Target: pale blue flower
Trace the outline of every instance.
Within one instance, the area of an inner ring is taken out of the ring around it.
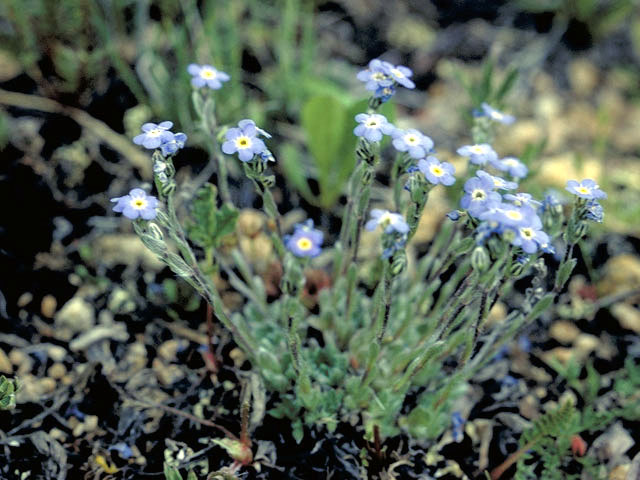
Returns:
[[[227,73],[218,70],[210,65],[206,65],[190,64],[187,69],[188,73],[193,76],[191,82],[194,87],[199,88],[206,86],[211,89],[216,90],[220,89],[222,87],[222,83],[227,81],[231,78]]]
[[[238,156],[241,161],[246,162],[252,161],[255,155],[259,155],[267,149],[263,141],[256,136],[260,133],[252,121],[244,120],[238,123],[238,128],[230,128],[226,133],[226,140],[222,146],[222,151],[226,154],[238,153]]]
[[[392,86],[394,81],[390,71],[393,66],[389,62],[385,62],[378,59],[374,59],[369,62],[367,69],[360,71],[357,75],[357,79],[365,83],[365,88],[370,91],[374,92],[381,88]]]
[[[356,136],[364,138],[370,142],[378,142],[382,139],[383,135],[389,135],[394,131],[394,127],[387,120],[383,115],[377,114],[366,114],[362,113],[355,116],[355,120],[359,123],[354,129],[353,131]]]
[[[181,133],[174,134],[172,139],[165,142],[160,145],[160,148],[163,156],[167,157],[167,156],[175,154],[178,150],[183,148],[187,139],[187,134]]]
[[[370,213],[370,220],[365,225],[365,229],[368,231],[374,231],[378,226],[383,226],[385,233],[389,234],[395,232],[402,234],[408,233],[409,227],[402,215],[385,210],[377,209],[372,209]]]
[[[607,198],[607,194],[599,188],[599,186],[593,179],[586,179],[579,182],[570,179],[567,183],[566,190],[573,194],[585,199],[590,200],[594,199]]]
[[[604,218],[604,211],[602,207],[596,199],[592,199],[587,202],[585,216],[586,219],[600,223],[602,223]]]
[[[143,133],[138,135],[133,138],[133,142],[138,145],[142,145],[144,148],[153,150],[160,147],[162,144],[173,140],[174,134],[168,130],[174,125],[171,121],[165,121],[158,124],[150,123],[146,123],[142,125],[141,129]]]
[[[528,224],[520,226],[516,229],[517,235],[512,242],[512,245],[519,246],[527,253],[532,254],[543,248],[548,249],[550,238],[542,229],[542,224],[538,216],[536,215],[530,217]]]
[[[314,228],[313,220],[310,219],[305,222],[295,225],[293,234],[284,237],[285,246],[297,257],[316,257],[321,253],[323,240],[323,232]]]
[[[542,206],[541,202],[534,199],[531,194],[525,193],[518,193],[514,194],[505,194],[504,199],[509,201],[518,206],[527,205],[538,207]]]
[[[511,115],[508,115],[492,107],[484,101],[481,106],[483,115],[488,117],[493,120],[506,125],[510,125],[515,121],[515,117]]]
[[[447,162],[440,162],[435,156],[429,156],[425,159],[420,159],[418,162],[418,168],[429,182],[435,185],[440,183],[446,186],[449,186],[455,183],[455,177],[453,176],[455,172],[455,167],[451,164]]]
[[[433,150],[434,143],[431,138],[414,129],[410,129],[405,131],[400,129],[395,129],[392,134],[393,140],[393,145],[395,149],[401,152],[408,152],[412,158],[418,159],[426,157],[428,153],[432,152]]]
[[[497,222],[504,226],[514,228],[525,226],[530,226],[538,218],[533,208],[528,206],[518,206],[507,203],[498,203],[487,208],[477,217],[484,221]]]
[[[494,184],[492,180],[487,178],[472,177],[465,182],[464,189],[465,193],[460,202],[461,208],[468,210],[469,214],[476,217],[484,211],[489,205],[500,202],[501,198],[500,194],[494,191]]]
[[[517,183],[508,181],[500,177],[494,176],[482,170],[478,170],[476,174],[479,178],[485,178],[493,182],[494,189],[499,190],[513,190],[518,187]]]
[[[469,158],[470,162],[477,165],[483,165],[489,162],[495,161],[499,158],[497,154],[490,145],[485,143],[486,144],[480,144],[468,145],[458,148],[457,153],[462,156]]]
[[[395,66],[391,65],[389,72],[395,82],[409,89],[415,89],[415,83],[409,78],[413,76],[412,70],[407,67],[398,65],[399,66]]]
[[[506,157],[502,159],[496,159],[495,161],[491,161],[491,165],[495,168],[501,171],[508,172],[508,174],[515,178],[521,179],[526,177],[528,173],[528,167],[518,159],[514,157]]]
[[[139,188],[130,190],[129,195],[113,198],[109,201],[116,203],[113,207],[113,211],[121,213],[128,218],[134,220],[138,218],[149,220],[155,218],[157,214],[156,209],[158,202],[156,197],[149,195],[143,190]]]

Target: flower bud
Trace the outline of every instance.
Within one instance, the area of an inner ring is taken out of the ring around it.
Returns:
[[[403,272],[407,265],[407,258],[405,250],[399,250],[394,256],[392,262],[390,271],[393,276],[396,276]]]
[[[481,246],[477,246],[473,251],[471,257],[471,264],[474,270],[479,272],[483,272],[487,270],[489,266],[490,259],[487,250]]]

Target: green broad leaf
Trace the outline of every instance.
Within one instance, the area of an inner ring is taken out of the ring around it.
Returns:
[[[198,479],[194,471],[192,470],[188,471],[187,480],[198,480]]]
[[[278,158],[278,162],[286,178],[307,201],[313,204],[317,204],[317,197],[312,192],[307,181],[310,176],[309,167],[304,161],[298,150],[292,145],[288,143],[282,146],[281,152]]]
[[[292,435],[296,443],[300,444],[303,438],[304,434],[303,427],[302,423],[300,419],[296,419],[292,424]]]
[[[577,263],[577,259],[573,258],[567,261],[560,266],[557,273],[556,280],[556,286],[561,289],[566,283],[571,275]]]
[[[215,221],[217,228],[215,232],[213,241],[215,246],[219,245],[220,241],[223,237],[232,233],[235,229],[236,222],[239,214],[238,210],[230,204],[224,204],[215,214]]]
[[[517,68],[511,68],[502,82],[494,94],[494,98],[498,106],[502,106],[502,101],[514,86],[517,79],[519,73]]]
[[[165,462],[164,467],[164,472],[165,480],[183,480],[181,475],[177,469],[173,467],[171,467],[167,464]]]
[[[307,136],[308,147],[314,161],[317,172],[317,179],[320,185],[320,205],[327,208],[334,204],[341,192],[345,183],[355,164],[354,153],[356,140],[351,131],[352,123],[349,117],[349,109],[337,97],[326,95],[317,95],[310,98],[302,108],[302,124]]]
[[[192,220],[186,226],[186,230],[190,240],[202,248],[206,248],[215,246],[215,235],[218,228],[217,221],[217,189],[214,185],[207,183],[201,188],[197,192],[191,206],[191,214]]]

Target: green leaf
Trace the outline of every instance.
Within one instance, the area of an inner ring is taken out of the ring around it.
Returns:
[[[182,480],[182,477],[177,468],[171,467],[166,463],[164,465],[164,470],[165,480]]]
[[[302,422],[301,423],[300,419],[296,419],[292,424],[292,435],[296,443],[300,444],[303,438],[304,434]]]
[[[557,272],[555,285],[557,289],[564,287],[569,278],[577,263],[577,259],[573,258],[563,263],[559,268]]]
[[[536,303],[531,311],[527,316],[527,321],[530,322],[535,320],[547,310],[552,304],[554,300],[555,296],[553,293],[548,293],[540,300]]]
[[[235,229],[236,222],[239,214],[238,210],[230,204],[224,204],[215,214],[215,221],[217,228],[213,235],[213,242],[215,246],[219,245],[220,241],[223,237],[232,233]]]
[[[494,98],[500,107],[504,98],[514,86],[517,79],[519,73],[517,68],[512,68],[508,73],[494,94]]]
[[[197,192],[191,206],[191,212],[192,221],[186,225],[186,230],[190,240],[203,248],[211,247],[215,246],[215,236],[217,229],[217,205],[216,200],[217,194],[217,190],[214,185],[207,183],[201,188]]]
[[[281,153],[278,158],[278,162],[283,172],[289,183],[293,185],[302,196],[309,202],[313,204],[317,204],[317,197],[312,193],[307,180],[310,176],[308,165],[305,164],[298,150],[292,145],[287,143],[282,146]]]

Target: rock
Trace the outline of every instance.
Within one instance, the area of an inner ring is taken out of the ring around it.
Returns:
[[[562,347],[556,347],[546,352],[542,353],[541,358],[546,363],[551,366],[553,365],[553,360],[559,361],[562,365],[567,365],[571,359],[574,355],[574,351],[572,348]]]
[[[538,399],[534,396],[528,393],[519,403],[519,410],[521,415],[525,418],[531,420],[536,418],[540,415],[539,408],[539,404]]]
[[[133,312],[136,308],[136,303],[131,294],[126,290],[117,286],[111,293],[108,300],[107,307],[109,311],[118,314],[124,314]]]
[[[91,329],[95,323],[95,312],[93,306],[81,297],[76,296],[69,300],[55,316],[55,322],[57,327],[67,328],[74,333],[85,332]]]
[[[601,435],[593,441],[589,453],[595,453],[599,460],[614,463],[623,457],[624,453],[632,447],[636,443],[633,439],[622,425],[623,424],[619,421],[612,425]]]
[[[640,311],[633,306],[625,303],[619,303],[611,306],[611,312],[617,319],[622,327],[626,329],[631,330],[640,335]]]
[[[12,363],[9,358],[6,354],[1,348],[0,351],[0,373],[11,375],[13,372],[13,367]]]
[[[51,295],[45,295],[41,302],[41,312],[44,317],[49,318],[53,318],[56,310],[57,304],[57,300]]]
[[[156,272],[165,267],[165,264],[158,259],[151,251],[146,248],[136,234],[112,234],[108,235],[102,235],[95,239],[93,245],[95,258],[100,259],[101,263],[109,267],[116,265],[141,265],[146,269]]]
[[[629,253],[624,253],[608,259],[604,267],[604,276],[598,284],[598,290],[601,295],[608,295],[627,292],[640,287],[640,257]]]
[[[412,242],[419,243],[425,243],[431,241],[438,230],[438,226],[446,219],[445,215],[451,208],[446,198],[444,189],[433,189],[430,193],[428,203],[421,217]]]
[[[120,323],[116,323],[108,326],[102,325],[94,328],[86,332],[70,342],[69,347],[72,351],[79,351],[84,350],[96,342],[109,339],[124,342],[128,340],[129,335],[124,324]]]
[[[252,237],[243,236],[239,238],[239,247],[248,262],[255,267],[257,272],[261,273],[265,271],[268,264],[271,262],[273,254],[273,244],[269,236],[265,232],[260,232]]]
[[[599,71],[593,63],[586,59],[582,58],[578,58],[569,63],[568,68],[568,76],[571,87],[577,96],[584,97],[589,97],[593,95],[595,89],[599,83]]]
[[[236,230],[240,235],[248,237],[254,237],[264,228],[265,222],[265,215],[260,211],[252,209],[244,209],[239,213],[236,225]]]
[[[84,421],[84,431],[87,432],[92,432],[96,430],[98,426],[98,417],[95,415],[86,415]]]
[[[56,345],[47,345],[47,355],[55,362],[62,362],[66,358],[67,354],[66,349],[60,346]]]
[[[13,365],[17,367],[17,374],[22,375],[26,374],[31,372],[33,365],[33,359],[26,354],[22,351],[14,348],[9,353],[9,359]]]
[[[573,153],[566,153],[554,156],[545,159],[545,161],[540,163],[538,175],[538,180],[544,185],[554,186],[563,190],[566,184],[567,178],[590,178],[598,181],[602,175],[602,164],[597,158],[591,157],[585,157],[581,164],[581,168],[577,168],[574,161],[575,157]]]
[[[61,379],[66,375],[67,371],[65,366],[61,363],[54,363],[48,370],[47,372],[48,376],[56,380],[60,380]]]
[[[29,292],[23,292],[25,293],[21,294],[17,301],[17,305],[19,308],[23,308],[31,302],[33,298],[33,295]]]
[[[610,473],[608,479],[611,480],[627,480],[635,478],[633,477],[627,477],[630,469],[630,464],[623,464],[625,465],[620,465],[614,468]]]
[[[580,334],[580,330],[571,322],[562,320],[556,322],[551,326],[550,331],[550,336],[555,339],[561,343],[567,344],[571,344],[576,338]]]
[[[155,358],[152,363],[152,368],[156,376],[161,384],[165,386],[169,386],[182,379],[185,375],[178,365],[173,364],[167,365],[162,362],[159,358]]]
[[[187,345],[187,342],[174,339],[171,339],[161,344],[158,348],[158,356],[163,360],[168,363],[172,362],[176,360],[176,355],[179,350]]]
[[[576,339],[574,343],[574,349],[577,354],[577,358],[581,360],[586,358],[593,352],[597,350],[600,344],[599,338],[593,335],[582,333]]]

